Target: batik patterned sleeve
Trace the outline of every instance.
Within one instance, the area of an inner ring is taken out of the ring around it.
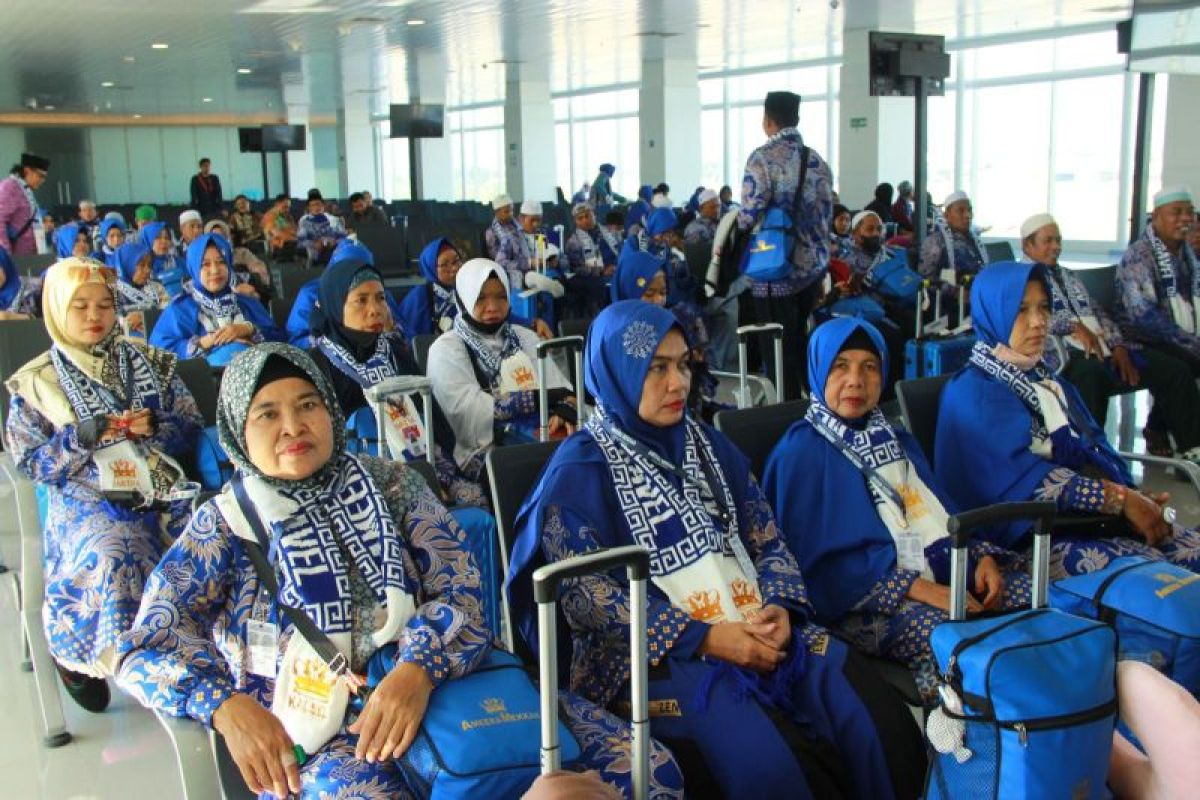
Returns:
[[[1103,481],[1083,476],[1066,467],[1059,467],[1050,471],[1035,492],[1035,499],[1041,501],[1054,501],[1060,511],[1076,511],[1094,513],[1102,513],[1104,506],[1105,494]]]
[[[761,151],[755,150],[747,160],[743,181],[741,206],[738,210],[737,224],[740,229],[748,230],[754,227],[759,217],[771,203],[771,181],[767,163]]]
[[[494,416],[496,420],[506,422],[528,418],[536,415],[538,408],[538,392],[531,390],[520,390],[506,393],[498,393],[494,401]]]
[[[897,612],[901,603],[905,600],[913,584],[921,576],[918,571],[895,567],[884,574],[871,589],[854,606],[855,610],[861,612],[874,612],[886,614],[893,614]]]
[[[122,636],[118,647],[121,660],[116,682],[145,706],[178,717],[192,717],[211,727],[213,713],[237,691],[229,667],[213,640],[214,623],[232,593],[231,587],[238,568],[230,533],[211,500],[197,510],[179,538],[169,549],[147,581],[138,614],[131,629]],[[248,616],[251,604],[245,603],[238,616]]]
[[[521,253],[514,236],[505,236],[499,243],[494,260],[504,269],[507,274],[510,287],[520,290],[524,288],[524,269],[521,263]],[[523,266],[528,268],[528,263]]]
[[[749,544],[749,553],[758,572],[758,580],[764,604],[776,604],[807,615],[811,609],[801,571],[795,558],[779,535],[773,513],[756,479],[751,474],[744,506],[744,516],[748,522],[749,528],[746,534]]]
[[[414,663],[422,667],[435,686],[450,678],[460,677],[470,672],[486,654],[491,644],[491,636],[484,619],[481,577],[463,532],[417,472],[402,466],[372,459],[372,473],[382,473],[379,482],[402,527],[410,576],[416,578],[420,586],[417,610],[399,637],[397,663]]]
[[[614,644],[628,642],[629,600],[627,589],[615,579],[607,575],[591,575],[564,581],[561,606],[572,628],[589,631]],[[664,599],[651,594],[648,598],[648,646],[651,663],[656,665],[670,652],[681,658],[690,657],[700,645],[709,628],[707,624],[693,619]],[[601,549],[595,537],[595,528],[588,520],[568,509],[553,504],[546,509],[543,533],[543,550],[548,561],[557,561]]]
[[[156,447],[173,456],[181,456],[189,452],[194,446],[197,432],[203,427],[203,419],[199,411],[195,400],[180,377],[176,373],[173,377],[163,399],[163,408],[155,417],[156,426],[151,441]]]
[[[799,204],[803,212],[798,220],[801,231],[807,238],[810,245],[806,248],[794,248],[793,257],[808,271],[828,268],[829,259],[829,243],[832,225],[833,193],[833,178],[831,168],[814,151],[809,151],[810,164],[808,173],[815,178],[811,200],[807,197],[804,186],[798,186]]]
[[[1119,302],[1130,335],[1148,343],[1175,343],[1200,357],[1200,338],[1188,334],[1179,328],[1169,314],[1160,307],[1155,284],[1156,265],[1152,250],[1138,241],[1127,250],[1118,267],[1116,279]]]
[[[8,449],[18,470],[32,481],[61,487],[70,480],[86,478],[94,481],[96,475],[92,457],[92,448],[80,440],[78,425],[68,424],[56,429],[51,422],[35,410],[19,395],[12,395],[6,428]]]
[[[918,270],[922,277],[929,280],[937,280],[946,261],[945,250],[945,244],[942,236],[934,232],[924,238],[921,249]]]

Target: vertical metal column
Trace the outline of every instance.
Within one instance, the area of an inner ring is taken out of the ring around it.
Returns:
[[[1130,242],[1137,240],[1143,231],[1145,202],[1147,195],[1147,185],[1149,166],[1150,144],[1149,138],[1152,132],[1153,101],[1155,73],[1141,73],[1139,77],[1139,86],[1135,134],[1135,145],[1131,197]]]
[[[925,236],[927,215],[926,190],[927,136],[928,121],[927,116],[927,84],[925,78],[916,78],[915,115],[914,180],[913,179],[915,197],[913,222],[914,228],[913,236],[914,246],[919,254]]]

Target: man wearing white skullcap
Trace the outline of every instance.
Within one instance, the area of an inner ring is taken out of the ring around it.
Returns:
[[[976,231],[972,226],[973,210],[970,199],[965,192],[958,190],[948,195],[943,203],[941,217],[936,220],[934,233],[923,240],[918,269],[922,277],[934,282],[941,282],[944,307],[951,309],[951,322],[955,324],[957,290],[953,287],[964,285],[968,277],[977,274],[987,262],[986,251]]]
[[[1185,185],[1166,186],[1154,195],[1151,219],[1139,238],[1129,245],[1118,266],[1116,279],[1117,289],[1115,316],[1126,339],[1142,343],[1147,351],[1156,351],[1186,362],[1192,375],[1200,376],[1200,264],[1188,241],[1190,229],[1195,225],[1195,208],[1192,192]],[[1166,428],[1157,402],[1147,423],[1148,428],[1160,431]],[[1161,440],[1148,443],[1165,452],[1167,447]]]
[[[884,337],[892,363],[903,363],[905,340],[913,335],[915,324],[915,294],[913,300],[901,300],[880,290],[869,277],[878,268],[894,269],[890,262],[900,262],[899,266],[907,270],[907,256],[903,250],[893,251],[883,243],[884,224],[880,215],[872,210],[861,210],[852,217],[844,260],[851,269],[848,282],[835,284],[838,292],[845,296],[865,294],[882,306],[888,318],[895,325],[878,325],[879,331]],[[903,370],[891,370],[885,388],[892,386]],[[836,303],[833,312],[838,313]]]
[[[1175,447],[1186,458],[1200,461],[1200,416],[1194,412],[1200,405],[1200,395],[1186,363],[1166,353],[1127,341],[1106,309],[1097,305],[1076,273],[1059,265],[1062,243],[1061,232],[1053,216],[1043,213],[1030,216],[1021,226],[1022,250],[1027,260],[1044,265],[1051,295],[1050,345],[1046,349],[1045,362],[1077,389],[1098,425],[1104,427],[1110,397],[1141,388],[1149,389],[1154,398],[1154,407],[1145,434],[1146,442],[1164,456],[1173,453],[1168,435],[1174,436]]]
[[[685,228],[684,237],[685,244],[711,243],[714,239],[718,221],[720,216],[720,200],[718,194],[711,189],[706,188],[699,193],[697,198],[698,210],[696,216]]]
[[[506,194],[500,194],[493,199],[494,218],[484,236],[488,257],[502,266],[508,275],[511,286],[524,286],[524,272],[528,269],[529,255],[525,248],[524,236],[513,218],[513,199]]]
[[[178,244],[179,257],[186,258],[187,249],[191,242],[200,236],[203,231],[203,220],[199,211],[189,209],[181,213],[178,218],[179,224],[180,240]]]

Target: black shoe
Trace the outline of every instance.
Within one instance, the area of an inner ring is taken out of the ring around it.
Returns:
[[[85,710],[94,713],[101,713],[108,707],[111,698],[110,691],[106,680],[88,676],[68,670],[60,665],[56,664],[57,671],[65,689],[75,702]]]

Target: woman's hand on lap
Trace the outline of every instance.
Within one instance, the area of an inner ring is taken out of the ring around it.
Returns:
[[[792,635],[790,617],[786,609],[777,605],[766,605],[757,612],[747,616],[747,621],[750,625],[751,631],[759,640],[777,650],[785,650],[790,643]]]
[[[212,715],[212,725],[224,738],[228,749],[249,789],[254,793],[271,792],[281,798],[300,791],[300,776],[292,741],[278,718],[249,695],[238,693],[224,701]]]
[[[754,625],[748,623],[732,622],[721,622],[710,627],[698,650],[701,655],[705,655],[762,673],[772,673],[786,656],[782,651],[762,642],[753,631]]]
[[[998,607],[1003,591],[1004,583],[1002,574],[995,560],[990,556],[984,556],[978,563],[975,572],[975,595],[982,598],[981,604],[983,610],[992,610]]]

